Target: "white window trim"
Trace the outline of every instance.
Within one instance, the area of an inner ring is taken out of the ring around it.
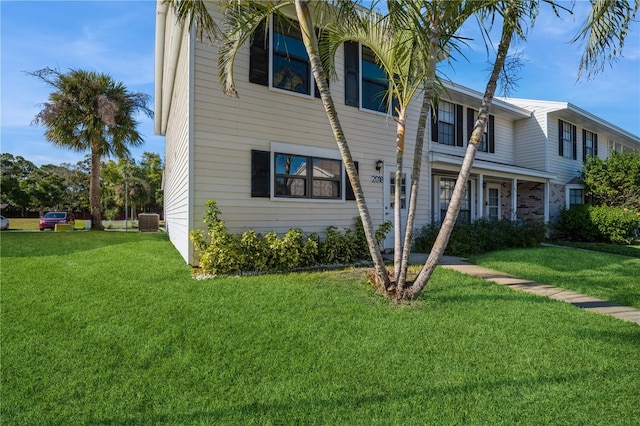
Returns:
[[[305,94],[293,91],[282,89],[273,86],[273,57],[275,49],[274,46],[274,17],[273,13],[270,17],[269,34],[269,50],[268,48],[269,55],[268,62],[269,60],[268,71],[268,90],[276,92],[286,94],[306,99],[315,98],[315,79],[312,70],[310,60],[309,62],[310,94]]]
[[[579,189],[584,191],[584,189],[583,185],[577,184],[567,184],[565,187],[565,208],[569,209],[570,205],[570,190],[575,189]],[[583,197],[582,202],[584,205],[584,193],[583,191]]]
[[[335,150],[305,146],[296,145],[278,142],[271,142],[270,147],[270,200],[277,202],[291,202],[314,203],[345,203],[346,180],[346,175],[345,168],[340,155],[339,151]],[[275,168],[275,152],[323,158],[337,160],[341,161],[341,199],[303,198],[275,197],[275,184],[274,180]]]

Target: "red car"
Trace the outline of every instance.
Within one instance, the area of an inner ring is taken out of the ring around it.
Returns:
[[[75,219],[72,213],[64,212],[47,212],[44,216],[40,218],[39,227],[40,231],[43,231],[45,229],[55,229],[55,224],[75,224]]]

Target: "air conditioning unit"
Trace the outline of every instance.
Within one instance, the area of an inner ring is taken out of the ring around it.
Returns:
[[[138,226],[139,232],[157,232],[159,229],[159,214],[153,213],[142,213],[138,215]]]

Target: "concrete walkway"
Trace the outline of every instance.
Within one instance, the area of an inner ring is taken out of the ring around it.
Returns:
[[[494,270],[469,263],[463,258],[452,256],[443,256],[440,263],[442,267],[455,270],[462,273],[491,281],[497,284],[507,286],[515,290],[519,290],[572,304],[576,307],[615,317],[622,320],[633,322],[640,325],[640,310],[635,308],[623,306],[601,299],[571,291],[519,278]],[[411,254],[410,263],[415,264],[425,264],[428,254]]]

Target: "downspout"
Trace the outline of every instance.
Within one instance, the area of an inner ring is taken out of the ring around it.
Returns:
[[[164,48],[166,28],[166,17],[168,5],[163,3],[162,0],[158,0],[156,7],[156,21],[155,44],[155,71],[154,94],[154,132],[157,136],[161,134],[162,112],[162,97],[163,75],[164,52]]]

